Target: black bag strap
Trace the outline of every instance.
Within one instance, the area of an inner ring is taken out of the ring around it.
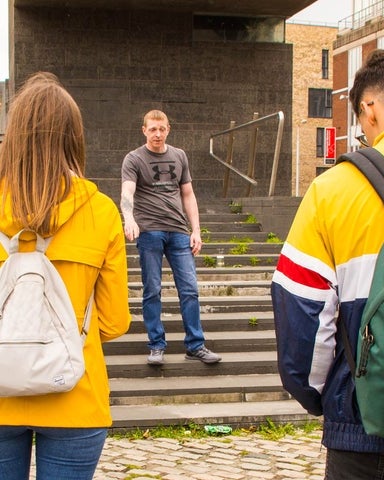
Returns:
[[[369,181],[384,203],[384,183],[383,179],[384,175],[384,156],[376,149],[372,147],[368,147],[353,152],[342,154],[337,160],[337,164],[343,161],[348,161],[355,165],[366,177]]]
[[[356,363],[353,356],[352,351],[351,343],[350,343],[346,326],[344,321],[341,315],[339,315],[338,324],[340,326],[341,332],[342,340],[344,347],[345,356],[349,365],[353,377],[355,376],[356,368]]]
[[[348,161],[353,164],[364,174],[384,203],[384,157],[377,149],[370,147],[343,154],[338,158],[336,163],[338,164],[344,161]],[[339,323],[341,331],[342,341],[344,346],[345,354],[347,360],[353,376],[355,376],[356,366],[346,326],[341,315],[339,315]]]

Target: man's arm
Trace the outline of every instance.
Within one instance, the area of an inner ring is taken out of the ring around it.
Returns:
[[[186,214],[192,229],[192,232],[190,238],[190,243],[192,250],[193,255],[197,255],[200,251],[202,246],[202,242],[200,234],[199,212],[197,202],[192,186],[191,182],[187,183],[181,184],[180,188],[182,201],[184,210]]]
[[[124,219],[124,228],[125,234],[128,240],[132,241],[139,236],[140,231],[138,226],[134,218],[133,214],[134,198],[134,194],[136,190],[136,183],[132,181],[125,181],[122,183],[121,200],[120,205],[121,209]]]

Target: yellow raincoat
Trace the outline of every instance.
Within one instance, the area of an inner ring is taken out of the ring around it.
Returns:
[[[84,316],[84,312],[93,288],[95,289],[95,294],[90,327],[84,348],[86,371],[82,379],[71,392],[27,397],[0,398],[0,425],[12,425],[62,427],[106,427],[112,424],[109,403],[109,386],[101,343],[117,337],[127,332],[131,319],[128,306],[127,267],[126,260],[125,240],[119,212],[112,200],[97,190],[96,185],[87,180],[74,177],[71,191],[67,197],[60,205],[58,216],[60,228],[54,236],[46,253],[61,275],[67,287],[78,319],[80,329]],[[0,215],[0,230],[9,236],[16,234],[22,228],[12,220],[10,204],[8,198],[4,211]],[[30,234],[24,232],[22,249],[28,250],[35,244]],[[0,245],[0,263],[8,256]],[[3,194],[3,188],[0,184],[0,200]]]

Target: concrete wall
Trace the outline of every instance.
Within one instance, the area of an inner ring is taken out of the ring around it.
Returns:
[[[286,120],[275,195],[291,195],[291,138],[292,76],[292,45],[273,43],[202,42],[193,39],[193,16],[186,13],[88,9],[17,8],[12,13],[11,41],[12,45],[11,78],[16,87],[30,74],[38,70],[47,70],[56,73],[79,103],[84,116],[88,146],[87,175],[96,181],[104,192],[118,200],[120,189],[120,173],[121,163],[126,153],[144,142],[141,132],[142,117],[150,108],[162,109],[168,114],[172,127],[169,142],[186,150],[189,157],[196,194],[200,200],[221,196],[224,168],[209,156],[209,134],[228,128],[231,119],[238,124],[250,121],[255,111],[261,116],[283,110]],[[266,136],[277,129],[273,124],[263,135],[259,135],[260,152],[256,169],[256,176],[259,183],[253,194],[260,196],[267,194],[273,155],[273,141]],[[241,195],[246,187],[245,182],[232,176],[233,195]],[[242,171],[246,170],[246,154],[234,160]]]
[[[275,234],[283,240],[285,240],[302,199],[299,197],[256,197],[252,198],[235,199],[243,205],[243,212],[255,215],[257,221],[261,223],[262,231],[267,234],[271,232]]]

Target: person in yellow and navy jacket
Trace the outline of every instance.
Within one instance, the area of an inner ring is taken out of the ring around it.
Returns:
[[[384,239],[384,204],[364,175],[351,162],[341,162],[315,179],[304,196],[282,249],[272,284],[272,296],[277,340],[279,372],[285,389],[311,414],[324,417],[322,442],[327,448],[325,480],[371,480],[384,478],[384,438],[367,435],[363,428],[355,394],[354,383],[344,351],[340,330],[337,325],[338,309],[342,312],[355,355],[357,336],[363,309],[367,300],[377,256]],[[368,143],[384,155],[384,50],[374,50],[356,75],[349,97]]]
[[[120,214],[115,203],[99,191],[95,184],[84,178],[85,158],[85,142],[81,113],[76,103],[54,75],[46,72],[39,72],[28,79],[11,103],[4,140],[0,148],[0,230],[10,237],[26,227],[45,237],[53,236],[46,253],[60,274],[66,286],[76,314],[80,329],[83,322],[85,309],[92,292],[94,296],[90,326],[84,346],[85,374],[70,392],[43,395],[0,398],[0,480],[28,480],[32,449],[35,444],[37,480],[92,480],[104,444],[108,428],[112,422],[109,400],[109,385],[102,344],[125,333],[129,327],[131,317],[129,312],[125,239]],[[34,247],[34,235],[23,231],[21,250],[27,251]],[[7,257],[5,250],[0,246],[0,265]]]

